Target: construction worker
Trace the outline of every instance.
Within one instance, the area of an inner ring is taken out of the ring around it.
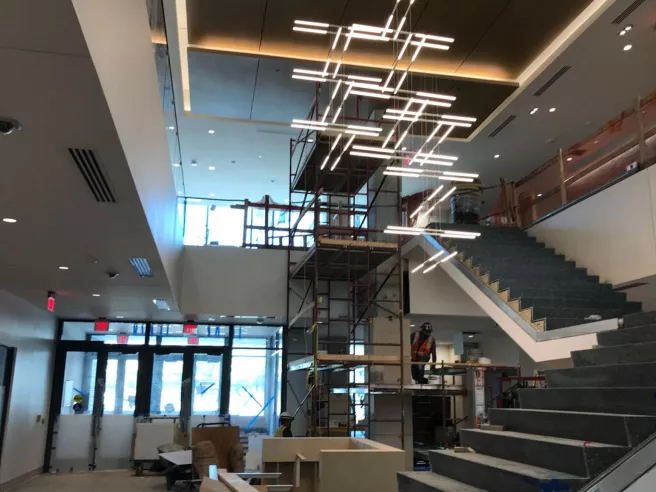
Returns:
[[[436,362],[436,347],[434,338],[432,336],[432,325],[428,321],[421,324],[420,331],[416,332],[411,335],[411,362],[429,362],[432,356],[433,362]],[[428,382],[424,375],[425,365],[419,364],[412,364],[411,369],[412,379],[418,384],[427,384]]]
[[[279,417],[279,424],[280,424],[278,428],[275,432],[273,437],[293,437],[291,430],[291,425],[293,421],[293,417],[287,412],[282,412]]]

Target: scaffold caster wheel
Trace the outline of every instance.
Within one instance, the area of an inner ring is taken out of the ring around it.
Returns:
[[[143,466],[141,465],[136,465],[134,469],[136,477],[137,476],[142,476],[143,474]]]

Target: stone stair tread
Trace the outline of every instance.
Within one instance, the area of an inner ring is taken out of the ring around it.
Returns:
[[[621,448],[621,446],[610,444],[571,439],[549,436],[511,431],[497,431],[477,429],[469,429],[466,431],[479,432],[487,434],[496,435],[521,439],[526,439],[545,442],[549,443],[577,447],[587,447],[610,448]]]
[[[478,453],[455,453],[451,450],[434,450],[429,453],[442,454],[451,456],[484,466],[495,468],[507,472],[539,480],[557,479],[562,480],[587,480],[587,478],[566,473],[543,468]]]
[[[441,492],[487,492],[483,489],[478,488],[432,472],[399,472],[399,475],[402,475],[414,481],[420,482]]]
[[[633,418],[638,417],[650,419],[656,418],[654,416],[641,414],[626,414],[620,413],[598,412],[588,412],[565,410],[543,409],[517,408],[511,408],[509,409],[503,409],[504,411],[531,412],[556,413],[559,414],[571,414],[593,416],[600,416],[619,417],[617,418],[625,417],[629,417]],[[578,388],[571,388],[574,389],[580,389]]]

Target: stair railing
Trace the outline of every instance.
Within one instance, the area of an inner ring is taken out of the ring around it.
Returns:
[[[579,490],[579,492],[619,492],[624,491],[637,481],[648,472],[656,465],[656,432],[648,438],[630,451],[630,452],[604,472]]]

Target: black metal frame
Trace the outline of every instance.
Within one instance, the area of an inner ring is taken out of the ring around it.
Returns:
[[[79,322],[92,322],[97,320],[64,320],[60,319],[57,326],[56,349],[52,373],[50,404],[43,469],[44,473],[48,473],[52,456],[55,425],[60,412],[62,402],[66,357],[69,352],[89,352],[98,354],[97,374],[103,377],[96,377],[96,389],[94,397],[94,433],[98,431],[102,413],[104,376],[109,353],[137,354],[139,362],[137,376],[137,383],[134,416],[150,416],[151,390],[154,356],[166,354],[183,354],[183,381],[193,378],[195,354],[219,355],[223,357],[221,376],[219,411],[220,415],[228,415],[229,409],[233,343],[236,325],[216,325],[229,327],[225,346],[181,345],[149,345],[152,324],[166,324],[166,322],[146,322],[145,343],[140,345],[129,345],[107,344],[101,341],[81,340],[62,340],[64,323],[68,321]],[[180,414],[182,422],[191,415],[191,385],[182,384],[182,406]],[[145,323],[141,321],[114,320],[123,323]],[[180,324],[178,320],[169,324]],[[285,393],[281,387],[281,397]],[[284,348],[284,335],[282,342]]]
[[[6,425],[8,418],[10,403],[10,397],[12,386],[16,349],[10,346],[0,345],[0,347],[7,350],[7,353],[5,361],[5,374],[2,384],[5,389],[5,393],[2,408],[2,417],[0,420],[0,463],[2,458],[4,438],[6,430]]]

